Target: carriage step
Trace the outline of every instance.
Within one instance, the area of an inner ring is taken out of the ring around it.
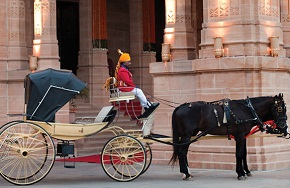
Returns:
[[[65,156],[64,159],[64,168],[75,168],[75,155],[71,156],[73,157],[73,161],[71,163],[70,160],[71,162],[70,158],[72,157],[68,157],[68,161],[67,162]]]
[[[75,161],[74,148],[74,143],[70,143],[69,141],[64,141],[57,143],[57,156],[63,157],[64,167],[67,168],[75,168]],[[73,158],[74,160],[71,162],[70,158]],[[66,156],[68,160],[67,162],[66,160]]]
[[[75,168],[75,165],[64,165],[65,168]]]

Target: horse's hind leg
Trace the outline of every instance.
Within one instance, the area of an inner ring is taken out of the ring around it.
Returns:
[[[178,157],[179,159],[180,171],[183,175],[184,173],[183,180],[188,180],[191,176],[192,178],[192,176],[189,171],[188,169],[188,165],[187,156],[189,145],[188,144],[180,146]],[[180,143],[185,143],[189,141],[190,139],[186,140],[185,142],[185,140]]]

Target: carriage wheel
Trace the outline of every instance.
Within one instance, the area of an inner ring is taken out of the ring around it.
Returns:
[[[4,128],[0,135],[0,173],[3,178],[12,183],[18,185],[29,185],[37,182],[44,178],[48,174],[52,167],[54,163],[55,157],[55,149],[53,141],[49,134],[41,127],[33,123],[27,122],[17,122],[19,123],[14,123]]]
[[[141,142],[135,138],[131,136],[125,135],[120,135],[110,139],[105,145],[102,151],[101,158],[101,163],[104,170],[107,175],[116,181],[120,181],[125,182],[133,180],[143,173],[146,166],[146,152]]]
[[[145,147],[146,155],[146,165],[142,173],[142,174],[146,172],[151,164],[152,160],[152,151],[150,146],[147,142],[144,147]]]
[[[144,147],[144,145],[143,146],[144,148],[146,153],[146,164],[141,174],[145,173],[148,169],[152,161],[152,151],[150,146],[147,142]],[[127,174],[123,172],[120,172],[116,165],[113,164],[113,167],[117,173],[126,177],[130,177],[130,174]],[[139,158],[140,156],[137,155],[136,157]],[[111,158],[113,157],[111,156],[110,156]],[[136,159],[138,160],[140,159]]]

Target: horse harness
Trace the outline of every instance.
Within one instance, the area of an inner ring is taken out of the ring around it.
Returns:
[[[214,105],[222,105],[224,112],[222,125],[223,124],[227,126],[227,132],[228,140],[231,140],[230,129],[230,125],[228,124],[229,120],[230,122],[231,116],[235,119],[235,124],[253,123],[257,124],[261,132],[262,131],[263,133],[264,129],[263,126],[264,126],[263,122],[261,120],[258,116],[253,106],[249,97],[248,97],[245,99],[247,104],[246,105],[250,110],[254,118],[252,119],[248,119],[242,120],[238,119],[231,109],[229,103],[230,99],[227,98],[222,100],[211,102],[205,102],[203,103],[212,105],[215,116],[217,120],[218,127],[222,126],[219,120],[217,111]],[[188,106],[191,107],[191,106],[192,105]]]

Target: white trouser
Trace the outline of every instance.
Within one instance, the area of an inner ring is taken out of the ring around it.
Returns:
[[[145,107],[148,108],[149,108],[148,100],[147,99],[144,94],[142,90],[138,88],[134,88],[131,92],[133,92],[138,99],[139,99],[141,106],[145,108]]]

